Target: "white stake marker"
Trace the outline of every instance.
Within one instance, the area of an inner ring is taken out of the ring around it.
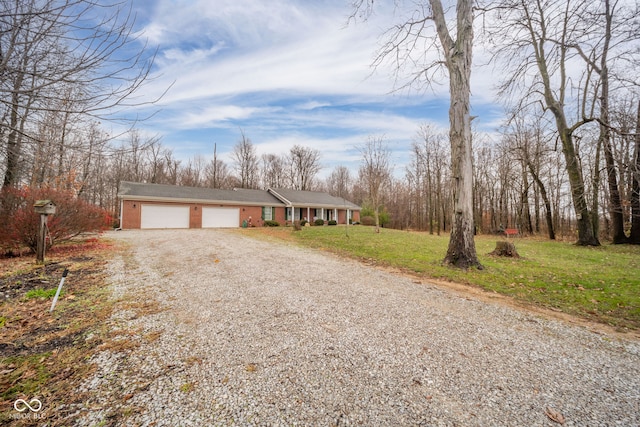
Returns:
[[[54,297],[50,311],[52,313],[59,297],[63,285],[66,277],[68,273],[68,269],[65,268],[59,285],[56,293]]]

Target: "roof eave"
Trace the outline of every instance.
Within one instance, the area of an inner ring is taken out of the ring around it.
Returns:
[[[319,208],[328,209],[338,209],[343,210],[347,209],[352,210],[360,210],[361,208],[356,206],[340,205],[323,204],[307,203],[293,203],[292,206],[299,207]]]
[[[158,196],[147,196],[120,194],[117,197],[123,200],[148,201],[176,203],[188,203],[211,204],[223,204],[230,205],[228,204],[247,206],[276,206],[280,204],[276,199],[272,202],[244,201],[224,200],[189,198],[164,197]]]
[[[278,199],[287,206],[290,207],[294,205],[287,199],[283,196],[277,192],[272,188],[268,188],[267,191],[267,192],[271,194]]]

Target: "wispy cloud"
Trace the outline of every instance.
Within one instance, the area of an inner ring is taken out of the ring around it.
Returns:
[[[153,98],[172,86],[158,105],[163,110],[143,125],[162,135],[164,144],[175,147],[175,155],[190,156],[197,154],[200,140],[201,154],[209,153],[212,139],[220,143],[219,153],[230,152],[242,128],[261,152],[285,153],[295,144],[320,147],[325,164],[354,163],[359,155],[353,146],[364,141],[368,135],[384,135],[398,147],[408,147],[420,124],[427,122],[446,128],[447,86],[435,86],[433,92],[389,95],[393,88],[393,70],[384,66],[374,72],[371,67],[380,34],[392,24],[393,13],[375,15],[369,22],[346,25],[349,8],[344,0],[309,1],[299,0],[225,0],[207,1],[148,0],[137,3],[142,35],[160,48],[154,71],[155,78],[147,87],[147,96]],[[475,77],[474,97],[487,103],[491,76]]]

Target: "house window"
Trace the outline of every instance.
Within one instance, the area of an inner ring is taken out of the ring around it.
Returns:
[[[264,214],[264,218],[262,218],[266,221],[270,221],[273,220],[272,209],[272,207],[264,207],[263,210]]]
[[[290,220],[293,221],[300,218],[301,211],[300,208],[293,208],[287,207],[286,210],[286,220]]]

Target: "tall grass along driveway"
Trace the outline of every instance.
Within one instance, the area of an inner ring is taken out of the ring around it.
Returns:
[[[252,239],[241,233],[215,230],[171,230],[163,231],[122,231],[109,236],[129,246],[128,254],[118,255],[110,265],[113,292],[156,308],[146,311],[122,307],[110,321],[112,332],[121,338],[121,345],[105,349],[92,358],[99,368],[81,391],[91,390],[92,397],[80,411],[80,425],[359,425],[497,426],[536,425],[594,426],[640,424],[640,347],[637,342],[621,340],[496,304],[481,302],[329,254],[284,243]]]

